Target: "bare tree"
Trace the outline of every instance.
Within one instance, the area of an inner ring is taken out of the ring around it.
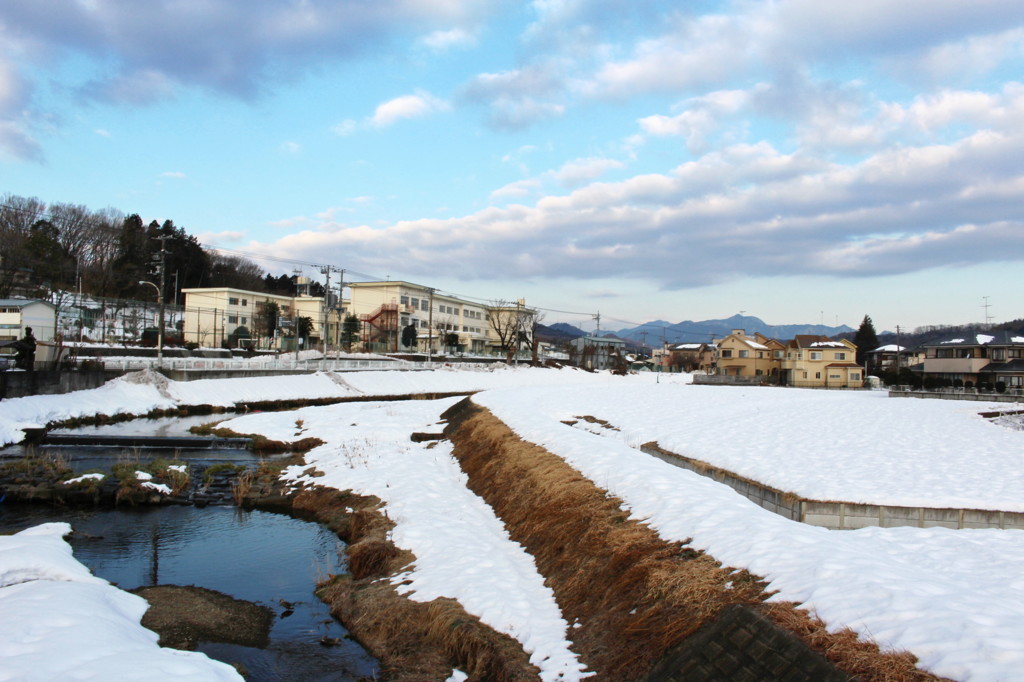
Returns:
[[[487,321],[490,327],[498,338],[501,350],[505,352],[507,362],[511,363],[522,345],[528,347],[532,346],[533,330],[532,320],[536,314],[534,310],[527,308],[521,298],[517,303],[501,300],[492,301],[488,307]]]
[[[26,243],[30,235],[31,226],[45,217],[46,204],[37,198],[27,198],[8,194],[0,198],[0,297],[9,297],[27,264]]]

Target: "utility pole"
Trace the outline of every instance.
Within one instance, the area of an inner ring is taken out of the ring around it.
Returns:
[[[340,338],[342,327],[342,317],[344,277],[345,269],[339,269],[338,300],[335,307],[337,315],[336,344],[336,360],[340,359],[340,349],[341,343]]]
[[[325,297],[322,306],[323,312],[321,333],[322,341],[322,352],[325,358],[327,355],[327,335],[330,294],[330,276],[332,268],[331,265],[321,266],[320,272],[325,275]]]
[[[433,296],[435,289],[433,288],[427,288],[429,300],[428,305],[428,363],[432,362],[433,334],[433,330],[432,315],[434,306],[433,305]]]
[[[896,335],[897,339],[896,350],[896,368],[897,374],[899,373],[901,360],[901,353],[900,334],[901,332],[900,325],[896,325]]]

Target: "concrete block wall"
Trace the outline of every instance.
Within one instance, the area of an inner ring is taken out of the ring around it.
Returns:
[[[892,527],[896,526],[966,528],[1024,529],[1024,513],[990,510],[890,506],[814,500],[803,498],[739,476],[727,471],[664,449],[652,442],[641,446],[642,451],[677,466],[688,469],[729,486],[763,508],[790,519],[835,530],[850,530],[871,526]]]

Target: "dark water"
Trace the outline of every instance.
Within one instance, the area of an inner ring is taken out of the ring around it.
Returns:
[[[342,681],[374,676],[377,670],[374,660],[354,642],[344,639],[345,629],[331,618],[328,608],[312,594],[318,579],[344,571],[343,542],[321,525],[270,512],[246,511],[231,507],[164,507],[102,511],[83,511],[0,505],[0,532],[13,532],[48,521],[70,522],[77,535],[69,538],[76,558],[96,574],[126,589],[155,584],[196,585],[268,606],[278,615],[270,634],[271,644],[265,649],[219,644],[200,644],[199,649],[217,660],[244,664],[251,680]],[[342,639],[339,646],[326,647],[319,641],[324,637]],[[290,603],[292,612],[289,616],[281,601]]]

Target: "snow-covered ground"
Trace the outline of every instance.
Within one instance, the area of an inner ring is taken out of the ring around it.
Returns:
[[[668,540],[687,539],[724,563],[764,576],[778,599],[795,601],[818,614],[831,628],[850,627],[886,647],[910,650],[934,673],[964,680],[1024,680],[1024,531],[871,528],[855,531],[831,531],[781,519],[715,482],[641,454],[634,446],[649,441],[807,496],[933,506],[1012,507],[1024,498],[1024,471],[1013,454],[1024,452],[1024,433],[985,421],[976,414],[999,406],[886,398],[884,393],[690,386],[682,376],[625,376],[525,369],[492,371],[383,372],[161,384],[120,381],[78,395],[25,398],[0,405],[0,438],[17,440],[24,425],[93,412],[140,412],[181,403],[229,404],[238,400],[487,390],[474,396],[524,438],[542,445],[624,501],[634,517],[643,519]],[[252,414],[230,420],[225,426],[279,440],[315,436],[327,443],[306,455],[325,475],[314,482],[382,497],[395,526],[394,541],[417,555],[416,565],[400,578],[414,599],[452,596],[490,625],[521,640],[547,679],[579,679],[587,674],[567,646],[568,627],[529,557],[511,541],[487,505],[466,490],[464,476],[444,442],[431,447],[408,440],[410,431],[437,431],[439,415],[454,401],[346,403],[282,413]],[[561,423],[587,414],[621,429],[593,432]]]
[[[22,681],[79,680],[180,680],[239,681],[243,679],[232,666],[212,660],[203,654],[159,647],[157,634],[139,625],[148,605],[144,599],[121,590],[96,577],[72,557],[71,547],[62,538],[72,530],[67,523],[52,523],[34,527],[12,536],[0,536],[0,680]]]

